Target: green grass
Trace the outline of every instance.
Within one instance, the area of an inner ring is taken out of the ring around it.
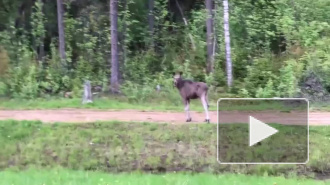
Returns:
[[[222,111],[230,111],[234,110],[243,111],[267,111],[276,110],[284,112],[287,112],[300,110],[306,110],[307,103],[303,101],[298,102],[301,104],[295,104],[295,102],[290,101],[292,102],[273,100],[265,100],[261,101],[251,100],[240,100],[224,99],[226,100],[221,100],[219,104],[219,110]]]
[[[330,111],[330,104],[327,102],[320,102],[316,104],[312,104],[311,108],[310,109],[310,110],[315,111]]]
[[[268,124],[270,125],[278,130],[278,133],[264,140],[260,143],[252,147],[249,146],[249,124],[220,124],[219,127],[220,132],[219,137],[220,157],[220,161],[225,162],[234,162],[238,163],[249,162],[270,162],[277,163],[275,162],[288,163],[305,163],[309,157],[307,155],[308,151],[307,144],[308,140],[307,133],[307,126],[272,124]]]
[[[93,103],[84,105],[82,105],[80,98],[70,99],[59,98],[43,99],[26,100],[18,99],[6,99],[4,98],[0,99],[0,109],[20,110],[29,109],[51,109],[70,108],[93,109],[100,109],[107,110],[105,109],[120,110],[131,109],[145,111],[183,111],[183,105],[180,96],[174,100],[173,98],[169,99],[157,99],[151,100],[144,102],[129,102],[126,98],[122,97],[103,97],[99,98],[96,98]],[[267,102],[244,104],[238,103],[235,106],[231,101],[230,106],[226,106],[226,102],[221,104],[220,110],[243,110],[241,111],[250,110],[274,110],[289,111],[293,108],[286,106],[279,102]],[[204,111],[202,106],[200,100],[191,100],[190,110],[195,111],[202,112]],[[210,106],[209,111],[217,111],[217,98],[209,101]]]
[[[183,111],[183,107],[180,99],[177,99],[180,101],[159,100],[152,102],[140,103],[142,102],[130,102],[124,98],[109,98],[103,97],[94,100],[94,102],[90,104],[82,105],[81,100],[77,98],[73,99],[66,99],[62,98],[56,99],[55,98],[49,99],[22,100],[16,99],[0,99],[0,109],[14,109],[18,110],[23,109],[48,109],[71,108],[78,108],[99,109],[103,109],[122,110],[129,109],[149,111]],[[191,109],[198,111],[203,111],[203,107],[201,105],[200,101],[197,100],[192,102]],[[211,110],[216,110],[216,104],[214,104]]]
[[[0,126],[0,170],[11,169],[20,169],[35,168],[39,169],[61,167],[76,170],[94,170],[114,173],[135,171],[158,172],[186,171],[212,173],[237,173],[261,175],[267,174],[272,175],[293,175],[298,174],[313,177],[313,172],[329,173],[330,167],[330,159],[328,155],[330,151],[330,127],[311,127],[310,134],[310,162],[306,165],[219,165],[216,160],[216,148],[217,138],[216,125],[210,124],[196,124],[182,125],[139,123],[130,123],[118,122],[69,124],[65,123],[45,124],[38,122],[1,121]],[[245,137],[237,130],[237,138],[241,141]],[[231,130],[235,130],[235,125],[228,125]]]
[[[303,179],[295,179],[297,178],[287,179],[282,177],[250,176],[230,174],[217,175],[205,174],[198,174],[194,175],[186,174],[174,174],[172,173],[159,175],[132,173],[134,174],[110,174],[94,172],[73,171],[61,170],[40,171],[34,170],[27,170],[29,171],[17,172],[5,171],[0,173],[0,185],[20,185],[24,184],[28,185],[32,185],[36,184],[40,185],[44,184],[49,185],[109,185],[113,184],[120,185],[128,185],[132,184],[137,185],[220,185],[285,185],[321,185],[330,184],[329,182]]]

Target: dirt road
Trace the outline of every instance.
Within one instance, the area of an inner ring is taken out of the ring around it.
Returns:
[[[38,120],[49,123],[60,122],[69,122],[74,123],[81,122],[104,121],[109,121],[114,120],[123,121],[146,122],[163,122],[175,124],[185,124],[185,116],[184,112],[145,112],[134,110],[113,111],[107,110],[95,110],[73,109],[60,109],[58,110],[0,110],[0,120],[14,119],[15,120]],[[309,125],[330,125],[330,112],[309,112]],[[288,123],[289,125],[290,120],[284,121],[281,118],[291,113],[275,112],[258,112],[253,115],[263,119],[268,119],[272,121],[278,121],[282,120],[284,124]],[[237,118],[237,112],[232,111],[222,113],[222,121],[226,122],[227,120],[232,123],[233,118],[239,121]],[[204,113],[192,112],[191,113],[193,119],[192,123],[201,123],[205,120]],[[217,112],[210,112],[211,123],[217,123]],[[239,112],[240,115],[244,114],[248,115],[250,112]],[[291,114],[297,117],[297,115]]]

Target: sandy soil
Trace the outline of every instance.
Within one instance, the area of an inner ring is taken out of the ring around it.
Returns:
[[[146,122],[158,122],[163,123],[163,122],[175,124],[185,124],[185,116],[184,112],[145,112],[134,110],[113,111],[107,110],[95,110],[73,109],[61,109],[57,110],[0,110],[0,120],[14,119],[15,120],[38,120],[49,123],[60,122],[69,122],[73,123],[99,121],[109,121],[114,120],[123,121]],[[231,111],[229,112],[221,112],[221,122],[239,122],[247,119],[249,115],[251,115],[267,123],[268,121],[286,124],[295,124],[294,121],[298,116],[302,121],[307,119],[306,115],[300,113],[270,112],[261,112]],[[330,125],[330,112],[309,112],[309,125]],[[202,123],[205,119],[205,113],[191,112],[192,119],[192,123]],[[210,112],[211,123],[217,123],[217,111]],[[301,119],[301,116],[305,118]]]

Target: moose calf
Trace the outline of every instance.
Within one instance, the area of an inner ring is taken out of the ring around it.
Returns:
[[[208,87],[206,83],[202,82],[194,82],[190,80],[188,80],[182,79],[182,72],[178,74],[173,73],[174,85],[179,91],[185,106],[186,118],[187,116],[186,122],[191,122],[192,120],[190,116],[189,109],[190,100],[192,99],[196,99],[200,98],[204,108],[206,116],[205,122],[209,123],[210,121],[208,110],[209,105],[208,103],[208,99],[207,95],[208,91]]]

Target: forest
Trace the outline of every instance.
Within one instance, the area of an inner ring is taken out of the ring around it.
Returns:
[[[142,184],[194,185],[203,184],[253,184],[324,185],[330,183],[330,120],[330,0],[120,0],[0,0],[0,147],[0,184],[70,184],[75,185]],[[173,73],[183,72],[183,78],[206,83],[207,87],[200,83],[194,84],[204,92],[197,103],[180,97],[180,87],[174,83]],[[253,146],[248,143],[251,139],[251,127],[243,123],[249,120],[250,126],[253,117],[276,129],[279,133]],[[267,101],[260,103],[229,102],[219,105],[219,98],[275,98],[307,98],[303,108],[298,101],[279,103]],[[220,154],[224,155],[225,161],[245,161],[270,162],[231,165],[222,162]],[[89,81],[92,87],[93,99],[84,92]],[[299,156],[303,158],[306,153],[308,161],[298,159],[300,164],[290,163]]]
[[[39,97],[62,96],[67,92],[72,92],[72,96],[81,97],[82,85],[85,80],[90,80],[94,86],[98,86],[106,93],[121,93],[135,100],[143,100],[152,97],[157,84],[164,90],[173,91],[172,72],[182,71],[185,78],[206,82],[214,94],[225,93],[229,96],[240,97],[305,97],[324,101],[330,90],[330,8],[330,0],[316,0],[312,2],[308,0],[204,0],[64,0],[0,0],[0,97],[35,99]],[[226,3],[228,3],[229,22],[226,22]]]

